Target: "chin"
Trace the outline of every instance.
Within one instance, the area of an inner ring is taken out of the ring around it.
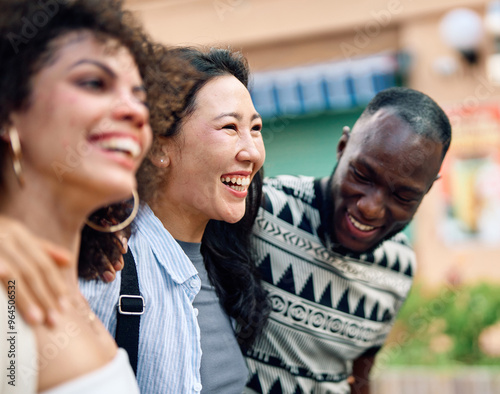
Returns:
[[[242,212],[228,212],[220,216],[222,217],[219,220],[232,224],[239,222],[244,216],[245,212],[244,211]]]
[[[231,224],[234,224],[238,222],[242,219],[244,215],[240,215],[242,216],[236,216],[238,217],[232,216],[221,219],[224,221]]]
[[[129,199],[132,195],[132,191],[137,188],[137,184],[135,178],[130,179],[126,179],[122,178],[114,178],[113,181],[107,181],[102,189],[107,191],[107,200],[106,205]]]
[[[384,237],[374,241],[369,244],[361,245],[358,247],[349,248],[345,248],[349,250],[359,254],[367,253],[371,253],[375,251],[381,244],[391,238],[395,235],[401,231],[396,231],[384,236]]]

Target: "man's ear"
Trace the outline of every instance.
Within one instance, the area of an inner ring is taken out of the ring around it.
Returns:
[[[337,147],[337,161],[339,160],[342,155],[344,151],[350,136],[350,127],[346,126],[343,127],[343,132],[341,137],[339,140]]]
[[[435,178],[432,182],[430,186],[428,188],[426,192],[426,194],[430,191],[435,182],[442,178],[441,174],[438,173]]]

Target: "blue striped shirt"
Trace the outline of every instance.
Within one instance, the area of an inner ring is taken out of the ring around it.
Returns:
[[[200,332],[197,320],[197,312],[191,304],[200,289],[201,283],[196,269],[175,240],[147,205],[142,205],[135,221],[135,228],[128,244],[136,260],[140,290],[145,300],[145,313],[141,316],[139,343],[139,358],[137,376],[141,392],[158,394],[165,393],[198,393],[201,389],[200,369],[201,357]],[[118,272],[116,280],[109,284],[96,280],[88,281],[80,280],[80,288],[92,308],[113,336],[116,330],[116,307],[119,296],[121,276]]]

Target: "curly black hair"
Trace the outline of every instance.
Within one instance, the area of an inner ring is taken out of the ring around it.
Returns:
[[[187,102],[187,96],[196,80],[198,75],[188,62],[179,58],[176,51],[158,43],[152,43],[149,48],[147,66],[142,70],[144,86],[147,92],[147,100],[150,111],[150,122],[153,132],[153,140],[152,149],[155,149],[157,138],[173,128],[181,117]],[[121,250],[115,234],[98,232],[86,225],[82,231],[82,239],[79,260],[79,274],[81,278],[90,279],[102,276],[103,272],[108,268],[109,262],[114,262],[119,259]],[[146,156],[137,174],[138,184],[138,190],[141,201],[146,201],[157,190],[162,178],[158,168],[153,165]],[[100,209],[91,215],[91,219],[95,222],[121,223],[133,209],[130,203],[126,202],[111,205]],[[129,226],[120,234],[129,239],[133,226]]]
[[[29,105],[32,77],[44,66],[51,61],[57,49],[53,42],[65,34],[78,31],[89,31],[97,38],[104,41],[113,38],[130,51],[136,62],[141,73],[145,72],[148,63],[147,37],[130,12],[122,10],[122,0],[60,0],[54,1],[1,0],[0,27],[0,103],[0,127],[5,126],[11,113]]]
[[[122,0],[50,0],[42,1],[20,0],[0,0],[0,130],[5,130],[9,123],[9,117],[13,112],[29,107],[32,88],[32,78],[45,66],[51,62],[57,53],[59,39],[67,34],[77,32],[88,33],[103,43],[112,42],[128,49],[135,61],[144,79],[151,57],[152,47],[147,35],[129,11],[123,10]],[[91,276],[97,270],[102,270],[105,264],[96,258],[104,251],[115,258],[120,255],[114,234],[95,235],[89,227],[83,231],[83,238],[79,271],[81,275]],[[116,221],[127,214],[126,206],[118,205],[110,211],[107,207],[105,212],[113,215],[108,220]],[[5,168],[8,156],[9,144],[0,138],[0,165]],[[0,190],[4,184],[3,173],[0,171]]]

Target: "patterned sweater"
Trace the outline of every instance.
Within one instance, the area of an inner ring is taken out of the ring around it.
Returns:
[[[352,371],[352,361],[363,355],[373,355],[380,349],[411,286],[415,264],[415,256],[404,235],[400,234],[384,242],[370,254],[340,254],[327,247],[325,202],[319,179],[308,177],[283,176],[267,180],[264,187],[265,199],[253,230],[253,244],[258,266],[272,301],[272,313],[263,333],[246,355],[250,374],[247,392],[270,393],[349,394],[350,390],[347,380]]]

